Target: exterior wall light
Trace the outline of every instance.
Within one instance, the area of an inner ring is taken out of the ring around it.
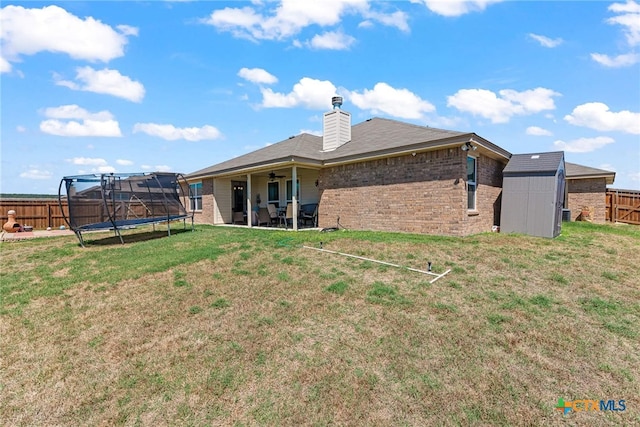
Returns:
[[[472,145],[470,141],[468,141],[460,148],[464,151],[474,150],[473,151],[477,150],[477,146]]]

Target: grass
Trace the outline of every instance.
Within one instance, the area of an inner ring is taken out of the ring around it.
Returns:
[[[637,275],[640,258],[640,228],[572,223],[563,225],[563,234],[555,240],[490,233],[461,238],[370,232],[298,233],[199,226],[195,232],[176,233],[169,238],[125,236],[126,245],[113,244],[98,233],[85,250],[72,237],[1,243],[0,280],[0,425],[414,425],[638,425],[640,421],[640,292]],[[615,414],[581,412],[564,416],[553,408],[558,399],[626,399],[627,411]],[[423,274],[301,248],[305,245],[319,247],[321,241],[324,248],[424,270],[430,260],[436,273],[451,268],[451,273],[432,284]]]

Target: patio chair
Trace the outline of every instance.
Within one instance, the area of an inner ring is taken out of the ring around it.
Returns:
[[[233,224],[244,224],[245,222],[245,218],[243,212],[233,212]]]
[[[301,206],[300,215],[299,220],[306,226],[309,221],[313,227],[317,227],[318,204],[306,204]]]
[[[278,211],[277,213],[277,208],[274,204],[270,203],[268,204],[267,205],[267,209],[270,220],[270,224],[277,224],[279,220]]]
[[[267,208],[259,208],[258,215],[258,224],[256,224],[260,226],[265,225],[269,225],[272,221],[270,214]]]
[[[292,227],[293,225],[293,207],[292,203],[288,203],[285,211],[284,214],[281,214],[280,219],[280,224],[284,223],[286,229],[291,222]]]

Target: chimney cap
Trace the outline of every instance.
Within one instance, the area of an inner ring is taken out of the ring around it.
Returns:
[[[336,97],[332,97],[332,104],[334,108],[339,108],[341,107],[343,102],[343,98],[340,96],[334,96]]]

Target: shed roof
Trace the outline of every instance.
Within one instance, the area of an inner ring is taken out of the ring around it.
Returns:
[[[535,173],[552,173],[557,171],[564,159],[564,152],[560,151],[555,152],[548,152],[521,154],[516,154],[512,156],[507,165],[503,171],[503,174],[507,175],[512,174]]]

